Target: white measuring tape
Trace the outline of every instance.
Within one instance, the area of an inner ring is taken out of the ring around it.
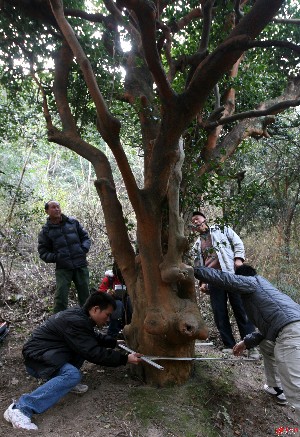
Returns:
[[[159,370],[163,370],[164,368],[164,367],[154,362],[149,358],[145,356],[141,356],[140,359],[155,367],[159,369]],[[130,353],[131,353],[135,354],[136,352],[130,349],[126,346],[122,344],[120,344],[116,345],[120,348],[121,348]]]
[[[171,357],[151,356],[141,356],[140,358],[144,361],[160,370],[164,370],[164,367],[154,362],[158,360],[175,361],[204,361],[208,360],[221,361],[233,361],[237,362],[244,361],[257,361],[257,359],[241,357],[235,357],[231,358],[223,357]],[[126,346],[122,344],[118,344],[118,347],[121,348],[130,353],[137,353]],[[209,346],[213,345],[213,343],[198,343],[197,346]]]

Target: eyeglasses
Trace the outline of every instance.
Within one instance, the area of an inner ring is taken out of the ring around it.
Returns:
[[[205,220],[200,223],[193,223],[190,225],[189,226],[189,227],[196,228],[202,225],[207,223],[207,221]]]

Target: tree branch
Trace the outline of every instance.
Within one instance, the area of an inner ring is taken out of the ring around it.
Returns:
[[[133,174],[130,167],[125,153],[120,143],[119,136],[120,126],[120,122],[110,114],[99,89],[90,63],[74,34],[73,30],[63,15],[62,1],[58,0],[50,0],[53,11],[58,24],[77,60],[83,73],[87,85],[96,107],[98,117],[97,122],[97,126],[100,133],[111,149],[115,157],[125,183],[132,206],[136,211],[140,206],[139,191]]]
[[[294,51],[299,54],[300,54],[300,45],[295,44],[288,41],[272,40],[266,40],[264,41],[250,41],[245,44],[244,49],[249,49],[257,47],[280,47],[288,49]],[[242,46],[241,44],[241,48],[243,48]]]
[[[128,8],[134,10],[138,20],[145,56],[147,63],[152,74],[163,102],[166,105],[174,100],[175,95],[168,81],[160,60],[156,44],[156,37],[155,33],[156,29],[156,12],[153,6],[153,4],[148,1],[134,0],[119,0],[119,3],[122,4]]]
[[[170,26],[173,33],[177,33],[178,31],[183,29],[185,27],[192,21],[195,19],[202,18],[203,18],[203,14],[202,9],[197,7],[190,11],[187,15],[182,18],[177,22],[173,22]]]
[[[107,17],[100,13],[93,13],[95,14],[90,13],[80,10],[76,9],[64,8],[64,15],[68,17],[75,17],[82,18],[87,21],[98,23],[104,23],[105,25],[106,19]]]
[[[113,143],[119,139],[120,126],[120,122],[110,114],[106,106],[105,102],[99,89],[90,63],[79,43],[75,35],[73,30],[67,20],[65,19],[61,0],[50,0],[50,2],[54,15],[61,30],[80,66],[90,93],[96,106],[98,116],[100,132],[104,140],[108,143]]]
[[[38,90],[41,92],[43,101],[43,112],[46,123],[47,129],[49,131],[51,131],[55,129],[52,123],[52,120],[51,115],[49,111],[46,94],[44,89],[41,83],[37,77],[34,70],[33,65],[32,63],[30,66],[30,74],[34,81],[37,85],[38,86]]]
[[[228,117],[220,118],[220,120],[213,122],[203,123],[203,127],[207,129],[213,128],[219,125],[224,125],[238,120],[242,120],[248,118],[256,118],[264,116],[272,115],[276,115],[278,113],[282,112],[282,111],[291,107],[295,107],[300,105],[300,98],[295,100],[288,100],[283,102],[277,103],[263,110],[253,110],[233,115]]]
[[[182,166],[184,159],[183,142],[180,138],[178,150],[178,160],[175,165],[173,170],[168,189],[169,224],[168,235],[168,249],[160,266],[162,278],[165,282],[176,282],[185,278],[185,276],[181,270],[180,267],[182,260],[182,255],[187,247],[187,242],[185,237],[183,237],[184,233],[184,220],[180,217],[179,204],[179,191],[182,178]]]
[[[208,50],[209,39],[211,27],[212,17],[212,11],[215,0],[206,0],[204,3],[202,8],[203,12],[203,25],[200,43],[197,51],[194,55],[190,57],[191,68],[188,74],[186,82],[186,86],[188,85],[194,74],[198,66],[203,60],[207,56]]]
[[[275,18],[271,21],[277,23],[278,23],[298,25],[300,24],[300,19],[289,19],[279,18]]]
[[[271,21],[273,17],[278,11],[284,0],[257,0],[251,9],[242,19],[232,31],[229,36],[211,55],[207,56],[197,69],[184,96],[185,105],[191,113],[191,115],[197,113],[205,101],[210,92],[219,80],[235,63],[239,59],[243,52],[242,47],[252,39],[258,36],[265,26]]]
[[[259,119],[255,118],[244,118],[218,143],[214,149],[210,149],[207,145],[202,149],[201,154],[204,164],[201,164],[199,171],[199,175],[201,175],[208,171],[212,170],[218,162],[223,162],[234,153],[240,143],[247,137],[268,137],[267,129],[267,125],[275,119],[268,114],[264,118],[260,117]],[[286,109],[285,102],[298,102],[299,106],[300,86],[300,75],[299,77],[291,79],[287,85],[285,92],[277,98],[269,101],[264,102],[259,105],[260,109],[252,112],[265,111],[269,111],[270,108],[276,109],[276,113],[280,112]]]
[[[73,54],[65,40],[64,39],[63,44],[58,53],[55,59],[55,76],[53,86],[53,90],[55,97],[59,114],[62,124],[63,128],[66,132],[70,132],[77,133],[77,127],[73,116],[70,109],[67,97],[68,84],[68,80],[70,71],[71,64],[73,60]]]

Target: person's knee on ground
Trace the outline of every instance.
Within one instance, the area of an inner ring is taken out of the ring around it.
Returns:
[[[79,384],[82,378],[82,374],[79,368],[76,367],[72,365],[68,365],[67,367],[63,366],[58,376],[60,376],[64,378],[64,382],[66,386],[66,387],[70,387],[70,389],[74,388],[77,384]]]

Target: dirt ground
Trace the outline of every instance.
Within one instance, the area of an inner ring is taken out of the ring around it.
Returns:
[[[83,367],[83,382],[89,385],[89,391],[83,395],[68,394],[55,406],[43,414],[34,416],[33,420],[39,427],[39,431],[28,431],[14,430],[11,425],[4,420],[3,413],[12,401],[21,395],[34,389],[38,382],[26,374],[21,355],[22,345],[33,328],[47,316],[39,299],[25,303],[22,299],[14,303],[6,303],[0,307],[0,318],[10,321],[10,332],[0,347],[0,436],[27,436],[29,433],[46,437],[62,436],[75,437],[91,436],[100,437],[229,437],[233,436],[246,437],[255,436],[260,437],[282,435],[299,435],[296,431],[299,426],[295,420],[291,406],[279,406],[262,389],[264,382],[262,361],[244,361],[216,360],[198,361],[195,365],[195,373],[190,382],[181,387],[158,389],[147,387],[142,382],[132,378],[128,366],[115,369],[100,367],[87,362]],[[197,347],[197,355],[204,357],[225,357],[219,350],[220,346],[217,334],[212,325],[210,338],[214,343],[213,347]]]

